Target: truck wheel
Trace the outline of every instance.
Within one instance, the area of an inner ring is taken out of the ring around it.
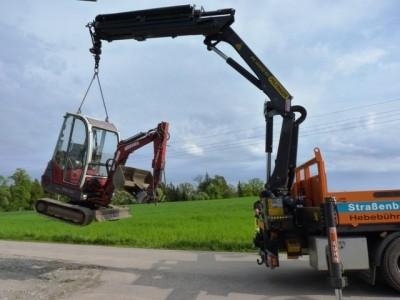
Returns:
[[[396,290],[400,291],[400,238],[396,238],[387,246],[383,254],[381,268],[382,276],[385,282]]]

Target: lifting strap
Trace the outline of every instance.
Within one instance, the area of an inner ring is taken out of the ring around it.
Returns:
[[[95,63],[94,72],[92,79],[88,87],[81,103],[78,109],[78,113],[81,113],[81,109],[83,104],[95,78],[97,78],[97,80],[102,100],[106,116],[106,117],[105,121],[108,122],[109,121],[108,114],[102,89],[100,82],[99,75],[99,65],[101,50],[101,41],[97,42],[95,41],[92,33],[89,27],[89,31],[92,39],[93,46],[93,50],[91,50],[95,59]]]
[[[108,114],[106,106],[105,101],[102,90],[98,73],[98,68],[95,68],[93,76],[88,88],[87,89],[82,101],[78,109],[78,113],[81,113],[81,109],[83,104],[86,99],[88,93],[92,85],[92,84],[96,77],[97,79],[97,80],[101,96],[105,112],[106,116],[106,117],[105,121],[108,122],[109,121],[108,116]]]

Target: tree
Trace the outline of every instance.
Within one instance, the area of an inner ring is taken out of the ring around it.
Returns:
[[[29,205],[32,209],[34,204],[34,203],[37,199],[42,198],[45,196],[45,193],[41,185],[37,179],[36,179],[31,183],[30,194],[30,201]]]
[[[0,187],[8,187],[9,181],[10,180],[0,175]]]
[[[164,188],[163,186],[159,186],[156,188],[157,202],[161,202],[165,201],[165,197]]]
[[[13,180],[15,185],[27,187],[26,188],[30,187],[31,183],[31,179],[28,173],[24,170],[18,167],[14,174],[9,177],[9,178]]]
[[[195,189],[193,185],[185,182],[178,185],[179,193],[179,200],[185,200],[183,201],[192,200],[195,193]]]
[[[8,183],[9,180],[6,178],[0,175],[0,211],[5,211],[7,208],[8,207],[11,196]]]
[[[219,175],[215,175],[213,179],[211,180],[212,184],[211,185],[212,189],[212,193],[214,193],[214,199],[229,198],[230,194],[231,194],[231,190],[226,181],[224,177]]]
[[[31,209],[31,181],[30,177],[25,170],[18,168],[12,176],[8,177],[14,181],[14,185],[10,185],[10,192],[11,198],[8,206],[8,210],[16,210]]]
[[[164,189],[164,192],[166,201],[179,201],[179,189],[178,189],[171,183],[167,185],[166,185]]]
[[[193,199],[199,200],[203,199],[204,195],[208,195],[207,199],[214,199],[229,198],[237,196],[238,194],[236,187],[232,185],[228,184],[224,177],[219,175],[215,175],[212,179],[207,172],[204,177],[200,175],[193,179],[198,182],[198,186],[197,190],[196,195]]]
[[[245,197],[258,196],[264,189],[264,185],[263,181],[258,178],[253,178],[248,181],[243,183],[239,181],[237,188],[239,197]]]
[[[11,199],[8,204],[7,209],[9,211],[14,211],[21,210],[30,209],[30,190],[25,188],[24,186],[18,185],[14,185],[10,187],[10,193]]]
[[[193,200],[209,200],[210,198],[208,194],[204,192],[196,192],[193,197]]]
[[[241,183],[241,187],[242,197],[249,197],[254,196],[252,187],[247,183],[245,182],[246,183]]]
[[[210,189],[210,185],[212,184],[212,180],[208,173],[206,172],[204,179],[203,180],[202,176],[195,177],[198,178],[202,181],[199,181],[197,190],[200,192],[203,192],[208,193],[208,192]]]
[[[238,197],[243,197],[243,190],[241,182],[239,180],[237,187],[237,193]]]
[[[195,177],[194,180],[195,181],[197,182],[197,187],[198,187],[202,184],[203,180],[203,176],[201,175],[199,175]]]
[[[264,183],[261,179],[257,178],[253,178],[249,180],[248,183],[251,188],[253,196],[258,196],[264,189]]]
[[[200,175],[195,178],[195,179],[198,183],[197,193],[198,195],[202,195],[207,194],[209,199],[219,199],[224,198],[224,196],[227,192],[229,189],[225,179],[223,176],[216,175],[212,179],[207,172],[204,177]],[[196,196],[197,200],[198,196]]]
[[[223,176],[217,175],[211,180],[210,191],[210,197],[214,199],[229,198],[237,196],[237,193],[235,188],[233,185],[229,185]]]
[[[223,193],[223,198],[230,198],[237,197],[238,195],[236,188],[232,185],[230,183],[227,187],[227,188]]]
[[[177,201],[200,200],[229,198],[237,196],[241,197],[256,196],[263,190],[263,182],[257,178],[250,179],[248,183],[243,183],[239,181],[237,187],[228,184],[224,177],[220,175],[216,175],[212,178],[206,171],[205,175],[197,175],[194,179],[197,183],[197,187],[190,183],[184,182],[175,186],[171,183],[167,185],[161,184],[157,189],[158,201]],[[23,210],[32,209],[35,201],[40,198],[47,197],[66,202],[69,201],[69,197],[46,192],[41,186],[40,182],[36,178],[33,182],[27,172],[21,168],[17,168],[14,174],[6,178],[0,175],[0,211]],[[135,200],[135,196],[123,190],[116,190],[115,194],[112,200],[114,204],[121,205],[133,203]]]

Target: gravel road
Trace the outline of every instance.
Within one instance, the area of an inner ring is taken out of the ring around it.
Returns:
[[[257,255],[253,254],[160,250],[74,245],[0,241],[0,300],[13,299],[25,300],[52,299],[116,300],[123,299],[197,300],[222,299],[237,300],[241,299],[276,300],[306,300],[335,299],[334,292],[328,285],[326,281],[327,274],[317,272],[310,268],[306,258],[289,261],[282,257],[280,268],[270,270],[256,264]],[[383,285],[370,286],[356,277],[349,276],[350,286],[343,290],[343,299],[355,300],[368,299],[399,299],[399,294]]]
[[[100,267],[69,263],[60,261],[0,255],[0,299],[4,300],[7,299],[59,299],[73,293],[93,287],[98,283],[102,271]]]

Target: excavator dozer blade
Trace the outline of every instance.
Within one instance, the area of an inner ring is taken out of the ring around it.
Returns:
[[[127,218],[131,217],[131,215],[129,207],[128,207],[109,206],[111,207],[106,207],[91,211],[93,212],[93,214],[94,220],[99,222],[108,221],[113,221],[125,218]]]
[[[66,203],[52,199],[48,198],[41,198],[36,201],[34,207],[36,212],[41,215],[60,221],[70,224],[80,226],[84,226],[89,225],[93,221],[94,217],[92,211],[88,208],[76,205]]]

